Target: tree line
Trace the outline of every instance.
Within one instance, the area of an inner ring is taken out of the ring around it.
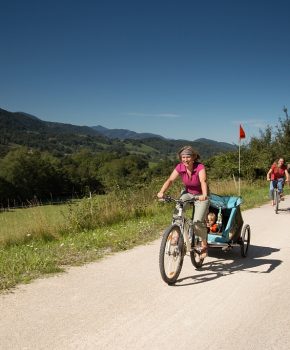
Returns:
[[[0,202],[4,207],[8,205],[17,205],[37,199],[39,201],[54,201],[67,198],[80,197],[91,193],[102,194],[107,193],[113,190],[126,188],[137,184],[145,185],[151,181],[152,177],[163,173],[163,163],[166,166],[167,161],[165,160],[155,166],[150,164],[149,159],[143,155],[137,155],[127,154],[120,157],[118,153],[106,152],[95,153],[88,149],[83,149],[70,155],[61,157],[57,157],[48,152],[43,152],[25,147],[20,146],[8,152],[0,161]]]

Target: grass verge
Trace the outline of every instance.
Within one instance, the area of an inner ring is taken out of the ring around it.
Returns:
[[[102,228],[91,230],[85,230],[72,235],[65,235],[56,240],[48,241],[41,239],[32,239],[24,244],[15,244],[4,247],[0,250],[0,290],[6,290],[15,286],[20,283],[27,283],[34,279],[46,274],[51,274],[63,271],[66,266],[79,265],[97,260],[108,254],[129,249],[137,245],[144,244],[156,239],[160,234],[161,227],[166,224],[167,217],[164,215],[143,219],[136,219]]]

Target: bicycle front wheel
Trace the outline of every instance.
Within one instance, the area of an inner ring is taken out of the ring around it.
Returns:
[[[159,257],[159,266],[161,275],[163,280],[168,284],[174,284],[179,276],[182,268],[185,251],[184,243],[184,239],[179,226],[177,225],[172,225],[164,232],[163,237],[161,243]]]
[[[274,200],[275,206],[274,204],[275,213],[278,214],[279,206],[279,202],[280,198],[279,194],[277,190],[274,190]]]

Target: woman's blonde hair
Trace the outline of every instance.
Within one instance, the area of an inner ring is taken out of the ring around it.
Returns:
[[[194,161],[195,161],[199,159],[200,159],[200,155],[190,146],[183,146],[178,152],[178,157],[180,161],[181,159],[182,153],[185,153],[190,155],[190,157],[191,155]]]

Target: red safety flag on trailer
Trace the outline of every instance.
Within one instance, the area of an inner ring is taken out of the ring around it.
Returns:
[[[244,139],[246,136],[245,132],[241,125],[240,124],[239,131],[239,137],[240,139]]]

